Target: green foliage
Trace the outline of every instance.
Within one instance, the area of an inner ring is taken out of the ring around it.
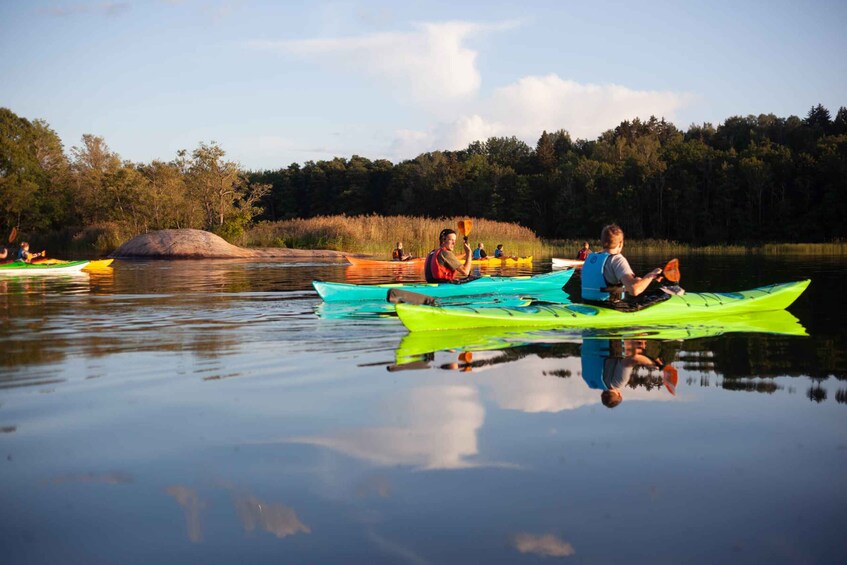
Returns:
[[[513,136],[476,141],[461,151],[432,151],[396,164],[357,156],[294,164],[275,170],[246,173],[215,143],[201,144],[192,152],[181,150],[173,161],[136,164],[121,160],[99,137],[86,134],[66,158],[60,140],[44,122],[23,119],[0,108],[0,227],[49,230],[71,225],[115,225],[130,235],[154,229],[190,227],[213,230],[233,242],[243,241],[255,220],[273,222],[343,215],[439,218],[465,215],[493,221],[514,222],[546,238],[578,240],[595,237],[604,224],[617,221],[632,239],[665,240],[697,245],[775,242],[824,242],[847,238],[847,108],[840,107],[834,118],[823,105],[815,105],[804,118],[766,114],[730,117],[720,124],[691,125],[685,132],[661,118],[627,120],[593,140],[572,139],[566,131],[542,132],[534,148]],[[266,234],[260,240],[291,246],[348,248],[360,234],[326,226],[303,233]]]

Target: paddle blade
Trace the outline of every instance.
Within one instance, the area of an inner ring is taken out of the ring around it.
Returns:
[[[11,243],[16,239],[17,235],[17,227],[13,227],[9,236],[8,242]]]
[[[666,388],[671,394],[675,396],[676,392],[676,387],[679,379],[677,370],[671,365],[667,365],[662,369],[663,377],[663,383]]]
[[[465,219],[458,222],[458,230],[463,236],[465,241],[467,241],[468,237],[472,231],[473,221],[469,219]]]
[[[460,353],[458,357],[459,361],[466,363],[471,363],[473,358],[472,352],[467,351],[465,352]]]
[[[681,275],[679,269],[679,263],[678,259],[674,258],[667,263],[663,270],[663,274],[664,278],[671,282],[676,283],[680,282]]]

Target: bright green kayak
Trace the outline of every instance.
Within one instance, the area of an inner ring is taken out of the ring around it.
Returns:
[[[33,264],[17,261],[0,264],[0,275],[6,274],[13,275],[38,275],[58,273],[74,274],[79,273],[89,264],[89,261],[84,260],[80,261],[71,261],[63,263],[43,263]]]
[[[398,304],[396,310],[402,322],[410,331],[418,331],[488,327],[530,327],[553,328],[568,327],[601,328],[649,325],[737,314],[748,312],[784,309],[796,300],[809,285],[809,280],[771,285],[745,291],[726,293],[687,293],[681,296],[675,296],[639,311],[627,312],[585,304],[535,305],[514,308],[450,307],[419,306],[407,304]]]
[[[470,296],[488,294],[529,294],[555,289],[561,289],[573,275],[573,269],[533,276],[503,277],[485,276],[463,284],[442,283],[438,284],[420,283],[394,283],[371,285],[358,285],[354,284],[313,281],[313,286],[324,301],[329,302],[362,301],[386,301],[388,290],[401,289],[439,298],[443,297]]]
[[[807,332],[796,317],[784,309],[686,321],[679,323],[669,323],[646,327],[630,327],[598,329],[574,328],[557,329],[521,328],[480,328],[431,332],[411,332],[402,338],[396,351],[396,364],[400,365],[421,360],[422,356],[439,351],[449,350],[479,352],[497,350],[537,343],[549,344],[558,343],[577,343],[586,339],[626,339],[683,340],[710,337],[731,333],[761,333],[790,336],[808,336]]]

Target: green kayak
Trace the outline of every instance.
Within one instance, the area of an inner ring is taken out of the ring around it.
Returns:
[[[403,323],[410,331],[418,331],[475,328],[480,327],[529,327],[552,328],[570,327],[603,328],[658,324],[760,311],[781,310],[793,303],[809,285],[810,280],[770,285],[750,290],[726,293],[686,293],[680,296],[672,296],[668,299],[638,311],[628,312],[587,304],[535,305],[514,308],[452,307],[421,306],[406,304],[398,304],[395,310]]]
[[[534,276],[499,277],[493,276],[483,276],[475,280],[462,284],[442,283],[438,284],[420,283],[394,283],[370,285],[313,281],[313,286],[323,300],[328,302],[385,301],[389,290],[394,289],[406,290],[438,298],[444,297],[469,296],[488,294],[529,294],[554,289],[561,289],[573,275],[573,268]]]
[[[419,361],[427,354],[445,350],[468,351],[472,352],[497,350],[533,344],[576,343],[588,339],[623,339],[684,340],[710,337],[731,333],[761,333],[790,336],[808,336],[807,332],[796,317],[784,309],[684,321],[680,323],[668,323],[646,327],[629,327],[598,329],[574,328],[557,329],[523,328],[480,328],[431,332],[411,332],[402,338],[396,350],[396,364],[401,365]]]
[[[31,264],[20,261],[16,261],[0,264],[0,275],[6,274],[11,275],[37,275],[52,274],[56,273],[61,274],[76,274],[81,272],[90,262],[85,259],[80,261],[72,261],[61,263],[41,263]]]

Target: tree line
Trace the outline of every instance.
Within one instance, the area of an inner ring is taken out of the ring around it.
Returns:
[[[698,244],[775,241],[822,242],[845,238],[847,209],[847,108],[841,107],[834,117],[820,104],[811,108],[805,118],[768,115],[729,118],[719,125],[691,125],[685,132],[663,119],[625,121],[593,140],[572,139],[567,131],[542,132],[534,148],[515,137],[493,137],[457,151],[433,151],[399,163],[356,157],[294,163],[277,170],[247,171],[225,158],[225,151],[215,143],[202,143],[192,152],[180,151],[173,161],[139,164],[121,160],[99,136],[87,135],[66,156],[58,136],[41,120],[29,121],[0,108],[0,220],[7,226],[22,226],[30,230],[112,223],[131,235],[154,229],[189,227],[209,229],[233,240],[254,222],[343,214],[413,215],[434,218],[459,215],[518,223],[549,239],[595,237],[604,224],[615,221],[632,237],[662,239]]]

